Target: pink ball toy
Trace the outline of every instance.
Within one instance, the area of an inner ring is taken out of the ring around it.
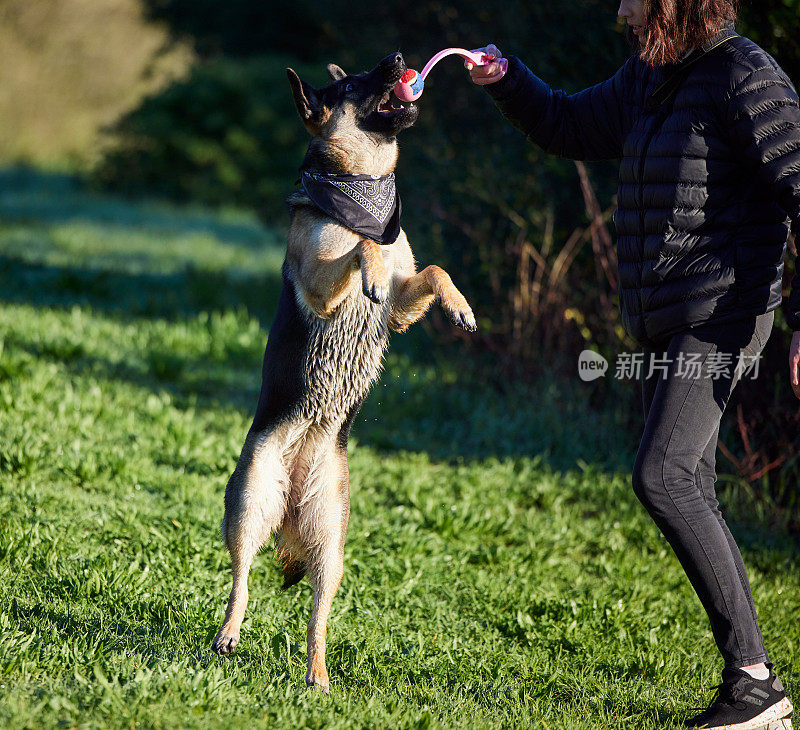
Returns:
[[[495,56],[486,54],[473,52],[459,48],[448,48],[437,53],[431,58],[420,73],[410,68],[406,71],[394,88],[394,92],[398,99],[408,102],[415,101],[423,92],[425,79],[434,65],[443,58],[450,55],[458,55],[479,66],[486,65],[495,60]],[[507,67],[507,59],[501,59],[504,72]]]
[[[408,102],[413,102],[421,95],[424,87],[424,80],[414,69],[408,69],[401,78],[394,88],[394,92],[398,99]]]

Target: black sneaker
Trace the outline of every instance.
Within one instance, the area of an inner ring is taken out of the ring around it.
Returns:
[[[783,685],[773,671],[771,664],[767,664],[770,673],[768,678],[759,681],[740,669],[723,669],[723,683],[717,687],[717,695],[711,705],[698,715],[687,721],[686,727],[722,730],[785,730],[791,729],[792,704],[786,696]]]

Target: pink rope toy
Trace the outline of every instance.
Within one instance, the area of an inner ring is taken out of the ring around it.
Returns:
[[[429,60],[420,73],[412,69],[408,69],[394,88],[394,92],[398,99],[409,102],[414,101],[420,97],[423,91],[425,79],[434,65],[447,56],[458,55],[470,61],[477,66],[487,65],[493,61],[498,60],[493,55],[478,53],[459,48],[448,48],[437,53]],[[503,72],[507,70],[507,60],[501,58],[500,62],[503,66]]]

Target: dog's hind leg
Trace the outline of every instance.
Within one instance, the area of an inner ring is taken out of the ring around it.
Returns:
[[[466,300],[453,283],[449,275],[438,266],[431,265],[402,282],[393,303],[389,324],[394,331],[402,332],[423,317],[435,299],[437,300],[453,323],[469,331],[473,331],[477,328],[473,313]]]
[[[212,644],[212,650],[225,656],[234,652],[239,640],[241,626],[248,600],[248,577],[253,558],[281,523],[286,506],[288,482],[281,452],[283,439],[280,434],[250,431],[247,437],[236,467],[227,484],[225,498],[225,513],[223,521],[223,536],[231,556],[233,581],[224,621]]]
[[[328,444],[314,454],[306,485],[306,493],[298,508],[298,530],[300,538],[304,543],[307,557],[307,574],[313,589],[313,606],[307,634],[308,663],[307,674],[307,685],[329,692],[329,680],[325,659],[328,619],[334,597],[339,587],[343,574],[345,540],[350,511],[348,471],[346,449],[339,444]]]

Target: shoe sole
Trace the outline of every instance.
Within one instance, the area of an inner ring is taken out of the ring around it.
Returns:
[[[707,728],[707,730],[792,730],[791,716],[793,711],[793,707],[788,697],[784,699],[768,708],[758,716],[746,722],[729,725],[715,726]]]

